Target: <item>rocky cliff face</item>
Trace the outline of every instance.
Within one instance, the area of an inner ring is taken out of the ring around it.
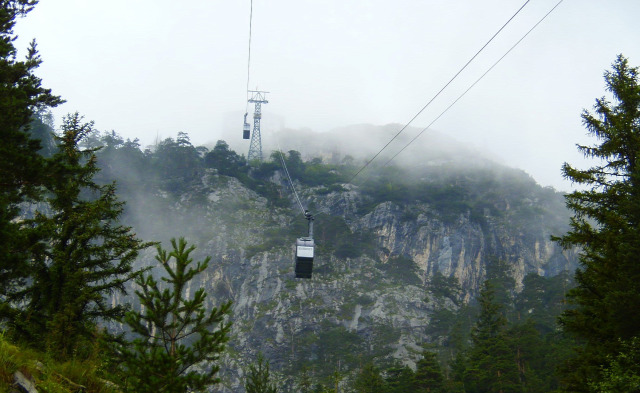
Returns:
[[[296,207],[278,207],[234,178],[221,176],[210,170],[197,184],[177,195],[155,192],[154,197],[134,204],[139,210],[129,212],[129,219],[145,240],[165,240],[171,237],[185,236],[189,242],[196,245],[198,256],[212,256],[210,267],[192,285],[205,288],[212,303],[233,299],[233,331],[221,376],[224,382],[222,391],[239,391],[245,368],[260,351],[270,360],[272,370],[284,385],[291,385],[305,366],[317,375],[327,375],[339,368],[344,372],[373,358],[379,362],[412,364],[422,343],[429,340],[424,334],[433,306],[426,299],[430,278],[436,272],[458,279],[467,300],[472,298],[483,281],[488,258],[501,258],[513,267],[512,273],[518,283],[529,271],[548,276],[575,268],[575,256],[563,251],[549,239],[550,234],[565,230],[560,225],[567,213],[554,211],[561,196],[555,194],[544,200],[518,200],[515,208],[513,197],[493,198],[491,206],[451,213],[442,211],[432,204],[418,201],[400,204],[393,201],[375,201],[359,187],[348,184],[333,192],[318,188],[300,188],[303,202],[318,213],[315,221],[317,250],[313,278],[309,280],[294,279],[294,239],[306,234],[306,222]],[[146,265],[153,264],[153,252],[149,251],[139,263]],[[277,175],[272,180],[280,185],[284,197],[288,191]]]

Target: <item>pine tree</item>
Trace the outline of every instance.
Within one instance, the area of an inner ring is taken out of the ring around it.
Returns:
[[[185,294],[191,280],[206,269],[210,260],[209,257],[193,266],[193,260],[189,255],[195,250],[195,246],[187,246],[185,239],[171,240],[173,250],[169,253],[158,245],[156,259],[164,270],[167,276],[160,278],[169,286],[163,289],[152,275],[138,276],[134,282],[141,288],[135,292],[144,310],[140,313],[131,311],[127,313],[124,321],[138,337],[131,342],[117,346],[117,355],[122,361],[122,368],[127,378],[125,382],[126,390],[139,393],[152,392],[185,392],[189,390],[202,390],[221,381],[215,376],[219,370],[218,361],[227,341],[231,325],[227,319],[230,312],[231,302],[226,302],[208,311],[205,303],[206,297],[204,288],[198,289],[189,299]]]
[[[504,316],[511,320],[511,316],[513,307],[513,296],[515,292],[516,284],[512,274],[513,267],[502,259],[495,257],[490,257],[486,265],[486,280],[491,283],[496,303],[502,305]]]
[[[609,358],[610,362],[608,366],[602,368],[602,377],[600,381],[589,383],[592,392],[597,393],[611,393],[626,392],[635,393],[640,392],[640,338],[636,337],[629,341],[621,343],[622,350],[616,355]]]
[[[466,355],[461,351],[457,353],[455,358],[449,363],[450,371],[450,377],[448,380],[448,388],[450,392],[465,392],[464,385],[465,378],[467,366],[467,362]]]
[[[385,391],[385,382],[380,374],[380,370],[372,363],[367,363],[357,375],[353,383],[354,390],[358,393],[381,393]]]
[[[565,163],[563,167],[564,176],[581,186],[582,190],[573,192],[566,197],[567,206],[574,212],[569,233],[557,239],[564,248],[578,247],[580,251],[580,267],[576,273],[576,288],[570,291],[568,297],[575,307],[565,312],[561,320],[564,330],[585,343],[563,372],[567,391],[587,392],[590,384],[598,384],[602,377],[601,366],[606,366],[621,349],[621,342],[640,336],[640,265],[637,260],[640,253],[640,88],[637,68],[630,67],[627,59],[620,55],[613,64],[612,71],[607,71],[604,76],[607,90],[612,94],[613,102],[604,97],[596,100],[595,113],[583,111],[582,120],[589,133],[598,140],[594,146],[577,146],[583,154],[598,161],[597,165],[585,170],[577,169]]]
[[[425,392],[437,393],[442,392],[444,381],[444,379],[441,368],[435,353],[425,350],[422,354],[422,358],[417,363],[412,385],[413,385],[412,391],[418,393],[427,393]]]
[[[552,348],[544,343],[541,338],[540,333],[536,330],[533,321],[529,320],[525,323],[513,326],[508,330],[507,334],[519,376],[518,381],[524,391],[531,393],[539,392],[544,393],[551,391],[551,382],[545,376],[545,372],[549,369],[547,364],[545,364],[545,354],[550,353]]]
[[[31,0],[0,0],[0,321],[15,318],[15,301],[21,301],[20,296],[14,291],[24,286],[29,275],[27,264],[29,257],[29,249],[37,239],[36,234],[19,219],[21,202],[40,201],[42,186],[46,179],[44,170],[45,166],[44,159],[37,153],[41,148],[40,142],[30,137],[29,126],[37,111],[56,106],[63,101],[41,86],[41,80],[34,73],[41,61],[36,49],[35,41],[32,42],[25,61],[17,61],[13,29],[17,18],[24,16],[34,7],[37,1]]]
[[[235,151],[231,150],[226,142],[222,140],[218,140],[213,150],[207,153],[204,158],[204,164],[210,168],[216,168],[219,174],[230,176],[238,176],[240,171],[246,164],[244,158],[238,155]]]
[[[82,124],[82,119],[77,113],[64,119],[62,136],[58,137],[58,151],[48,163],[47,197],[45,210],[36,212],[35,219],[26,221],[38,234],[41,241],[32,248],[28,270],[30,282],[15,292],[23,301],[15,310],[11,325],[17,335],[24,337],[34,344],[44,345],[55,354],[65,357],[78,348],[82,338],[93,339],[97,323],[112,320],[124,314],[123,305],[112,306],[106,296],[125,292],[124,284],[138,273],[131,268],[139,250],[148,246],[136,238],[129,227],[119,225],[118,220],[123,210],[123,203],[117,200],[114,184],[100,186],[93,182],[93,177],[98,170],[94,150],[81,150],[77,145],[84,137],[93,131],[91,123]]]
[[[277,391],[276,387],[271,379],[270,370],[268,361],[264,359],[264,356],[260,353],[257,359],[257,363],[249,365],[245,383],[245,387],[246,393],[276,393]]]
[[[386,376],[385,380],[387,387],[389,393],[407,393],[412,391],[412,386],[414,374],[413,370],[407,366],[394,366],[386,371]]]
[[[312,382],[309,370],[306,366],[303,366],[301,373],[300,380],[298,384],[298,386],[300,393],[311,393],[312,383]]]
[[[480,310],[477,322],[472,332],[472,339],[473,345],[470,351],[465,376],[465,386],[467,392],[480,393],[503,393],[520,392],[518,369],[515,360],[515,356],[510,346],[508,334],[506,334],[507,324],[503,306],[496,302],[493,285],[489,281],[485,281],[483,288],[478,299]]]

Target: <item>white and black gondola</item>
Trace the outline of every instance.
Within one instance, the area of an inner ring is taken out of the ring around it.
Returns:
[[[243,133],[243,139],[250,139],[250,125],[247,121],[248,112],[247,114],[246,112],[244,116]]]
[[[295,272],[295,278],[305,278],[310,279],[312,276],[315,247],[313,236],[313,216],[307,211],[305,211],[305,217],[308,221],[308,236],[299,238],[296,241]]]

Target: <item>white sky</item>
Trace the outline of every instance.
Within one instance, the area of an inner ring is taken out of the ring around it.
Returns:
[[[58,123],[63,115],[77,110],[101,130],[114,130],[125,137],[138,138],[145,144],[186,131],[195,145],[214,143],[219,138],[241,137],[242,116],[245,110],[250,0],[55,0],[42,0],[35,10],[17,24],[18,46],[23,54],[29,40],[36,38],[44,62],[38,72],[46,86],[68,101],[54,112]],[[283,128],[307,128],[321,132],[352,124],[367,123],[379,125],[408,122],[480,48],[526,0],[253,0],[253,32],[250,88],[270,91],[268,104],[263,106],[263,139]],[[583,108],[591,108],[596,98],[605,94],[602,76],[620,52],[629,58],[632,65],[640,67],[640,0],[566,0],[484,79],[432,127],[438,131],[489,152],[508,164],[528,171],[539,183],[567,191],[571,184],[561,179],[560,168],[562,162],[581,163],[574,144],[589,142],[579,116]],[[509,26],[412,125],[424,128],[554,5],[558,0],[532,0]]]

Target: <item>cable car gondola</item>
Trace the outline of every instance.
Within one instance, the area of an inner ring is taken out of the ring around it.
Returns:
[[[243,134],[243,139],[250,139],[250,125],[247,121],[247,117],[248,113],[245,113],[244,117]]]
[[[301,237],[296,240],[295,272],[295,278],[306,278],[310,279],[312,275],[314,255],[315,248],[313,236],[313,216],[307,211],[305,211],[305,217],[308,221],[309,231],[308,237]]]

